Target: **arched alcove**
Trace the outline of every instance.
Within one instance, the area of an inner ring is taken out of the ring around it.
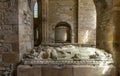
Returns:
[[[71,41],[71,28],[69,24],[65,22],[61,22],[57,24],[55,28],[55,42],[58,43],[56,42],[61,43],[70,43]]]

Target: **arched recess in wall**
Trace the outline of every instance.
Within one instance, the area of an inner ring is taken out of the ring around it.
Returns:
[[[71,28],[69,24],[65,22],[61,22],[57,24],[55,28],[55,42],[58,43],[70,43],[71,41]]]
[[[33,16],[34,24],[34,46],[36,46],[40,45],[41,41],[41,12],[40,14],[41,10],[41,0],[36,0],[36,1],[34,5],[34,18]]]

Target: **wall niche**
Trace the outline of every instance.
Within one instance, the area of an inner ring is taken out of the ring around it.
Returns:
[[[69,24],[65,22],[61,22],[57,24],[55,28],[55,42],[58,43],[62,42],[65,43],[70,43],[71,41],[71,28]]]

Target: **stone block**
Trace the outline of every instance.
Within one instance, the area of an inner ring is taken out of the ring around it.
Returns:
[[[32,66],[33,68],[32,69],[33,71],[32,72],[34,76],[72,76],[73,75],[72,72],[73,74],[72,70],[72,66],[64,66],[66,67],[62,66],[64,67],[54,66]]]
[[[2,55],[0,53],[0,64],[2,61]]]
[[[9,33],[5,35],[5,42],[12,43],[18,42],[18,38],[17,34],[11,34]],[[8,32],[8,31],[7,30],[7,32]]]
[[[58,76],[58,70],[51,66],[45,66],[47,67],[42,67],[42,76],[49,76],[47,75],[52,76]],[[46,72],[47,72],[47,73],[46,74]]]
[[[93,66],[79,66],[77,67],[78,66],[74,67],[74,76],[116,76],[115,73],[115,68],[110,66],[97,67]]]
[[[17,55],[16,55],[12,53],[4,53],[2,57],[3,62],[8,63],[17,63],[18,62],[18,58]]]
[[[12,43],[12,51],[16,52],[17,54],[19,51],[19,47],[18,43]]]
[[[42,66],[33,66],[33,76],[42,76],[41,67]]]
[[[0,42],[0,54],[3,53],[4,53],[8,52],[12,50],[11,43],[4,41],[2,42]]]
[[[0,41],[3,41],[4,39],[4,35],[0,34]],[[2,32],[1,30],[0,32]]]
[[[8,52],[8,49],[4,47],[1,47],[0,45],[0,53],[7,52]]]
[[[19,66],[18,67],[17,72],[17,76],[33,76],[32,72],[34,71],[31,66],[27,65],[21,65]]]
[[[73,76],[73,71],[72,66],[66,66],[68,67],[64,67],[60,69],[58,69],[58,75],[63,76]]]
[[[17,76],[42,76],[41,73],[42,75],[41,70],[41,66],[34,66],[24,65],[20,65],[18,68],[17,74],[19,75]]]

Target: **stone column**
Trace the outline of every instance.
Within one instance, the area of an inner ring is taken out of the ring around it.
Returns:
[[[117,66],[118,76],[120,75],[120,0],[114,0],[114,4],[113,13],[113,22],[115,27],[114,36],[114,42],[113,40],[114,44],[113,42],[114,46],[114,51],[113,58],[114,56],[115,65]]]
[[[48,39],[48,0],[42,0],[42,43],[47,43]]]
[[[79,2],[78,7],[78,42],[79,44],[83,44],[96,45],[96,11],[95,6],[93,0],[78,0],[78,4]]]

